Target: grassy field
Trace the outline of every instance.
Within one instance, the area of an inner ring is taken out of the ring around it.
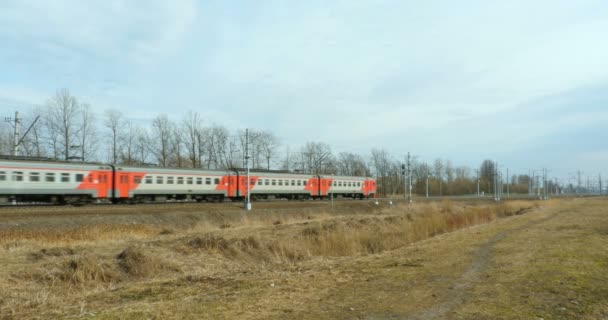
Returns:
[[[101,319],[429,319],[608,319],[608,201],[603,199],[564,199],[539,202],[514,201],[498,204],[483,202],[445,202],[387,206],[376,206],[369,202],[336,202],[331,209],[326,202],[276,203],[258,203],[252,213],[246,213],[234,205],[143,206],[21,209],[0,211],[0,319],[92,318]]]

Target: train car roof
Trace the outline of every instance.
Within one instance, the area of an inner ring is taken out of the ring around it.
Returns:
[[[256,176],[276,178],[290,178],[299,179],[315,177],[318,175],[310,174],[295,173],[287,172],[280,172],[260,171],[250,171],[250,175],[252,176]],[[246,175],[246,171],[242,171],[238,170],[239,175],[244,176]]]
[[[210,170],[191,168],[176,168],[154,167],[146,167],[124,166],[119,166],[115,166],[117,171],[121,171],[132,172],[130,171],[139,172],[143,172],[151,174],[188,174],[193,174],[224,175],[229,175],[231,171],[225,170]]]
[[[99,163],[90,163],[76,162],[45,160],[26,160],[8,159],[4,159],[0,158],[0,167],[10,167],[28,169],[28,168],[37,169],[69,169],[73,170],[75,169],[98,170],[111,170],[111,166]]]
[[[319,175],[322,177],[320,178],[329,179],[352,180],[375,180],[374,178],[370,177],[350,176],[330,175]]]

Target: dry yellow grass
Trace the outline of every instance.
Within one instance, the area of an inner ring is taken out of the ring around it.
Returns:
[[[496,230],[524,223],[539,213],[573,203],[567,202],[544,202],[540,209],[537,202],[517,201],[500,203],[444,201],[411,205],[378,206],[365,202],[337,204],[333,210],[324,205],[304,208],[265,208],[254,214],[246,214],[241,211],[209,212],[192,211],[168,213],[169,219],[156,212],[150,216],[139,217],[135,224],[117,220],[128,218],[110,216],[93,225],[89,223],[50,230],[21,226],[0,231],[0,319],[73,317],[120,318],[318,318],[387,317],[393,314],[409,315],[433,306],[428,296],[438,289],[462,272],[466,273],[466,265],[477,258],[471,255],[476,245]],[[397,298],[406,292],[423,302],[398,306]],[[497,221],[485,229],[476,228],[449,234],[465,228]],[[393,296],[385,294],[394,290],[402,293]],[[492,314],[489,308],[484,315]]]

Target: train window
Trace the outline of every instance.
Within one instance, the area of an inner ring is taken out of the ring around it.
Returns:
[[[167,184],[174,184],[174,177],[170,176],[171,177],[167,177]]]
[[[267,187],[270,183],[269,179],[264,179],[264,183]]]
[[[258,179],[257,184],[258,185],[263,185],[263,179]]]
[[[133,183],[138,184],[140,184],[142,181],[142,176],[134,176],[133,179]]]
[[[296,180],[297,184],[297,186],[301,186],[302,185],[301,180]]]
[[[55,180],[55,174],[53,173],[46,173],[46,182],[54,182]]]
[[[84,179],[84,175],[82,174],[76,174],[75,177],[75,181],[78,182],[82,182]]]
[[[17,171],[12,173],[12,181],[23,181],[23,172],[17,172]]]
[[[101,183],[107,183],[107,175],[105,174],[103,174],[99,176],[99,179]]]
[[[156,179],[156,183],[159,184],[163,184],[163,180],[164,180],[162,176],[157,176]]]
[[[197,177],[196,179],[196,183],[197,185],[201,185],[202,183],[202,179],[201,177]]]
[[[124,184],[128,184],[128,175],[121,175],[120,178],[120,183]]]
[[[205,184],[207,185],[211,185],[211,178],[205,178]]]
[[[145,183],[148,184],[152,184],[153,182],[153,176],[146,176],[145,179]]]
[[[220,181],[220,179],[219,178],[215,178],[214,180],[214,184],[217,185],[219,185]]]
[[[274,179],[272,179],[272,185],[275,186],[276,184],[276,180]]]
[[[361,186],[361,182],[357,182],[357,187],[360,187]]]
[[[31,172],[29,177],[29,181],[32,182],[39,182],[40,180],[40,178],[39,173],[35,172]]]
[[[70,182],[70,174],[68,173],[61,173],[61,182]]]
[[[182,177],[177,177],[177,184],[184,184],[184,178]]]
[[[283,185],[283,180],[279,179],[278,181],[278,185],[281,186]]]
[[[187,184],[193,184],[193,178],[191,177],[187,177],[186,181],[187,179]]]
[[[295,183],[296,181],[295,180],[291,180],[291,186],[295,186],[296,184]]]
[[[2,171],[0,171],[0,181],[5,181],[6,179],[6,172]]]

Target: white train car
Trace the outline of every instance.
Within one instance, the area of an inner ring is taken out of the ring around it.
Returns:
[[[251,193],[251,198],[255,200],[258,199],[271,199],[275,198],[296,199],[304,199],[317,198],[318,194],[318,176],[306,174],[278,173],[272,172],[250,172],[250,182],[249,189]],[[238,172],[239,176],[243,177],[242,182],[246,183],[246,172]],[[243,184],[241,194],[246,195],[247,186]]]
[[[180,169],[164,168],[115,166],[115,173],[117,193],[116,197],[118,201],[133,201],[138,202],[176,200],[217,201],[222,201],[226,198],[235,196],[232,191],[237,180],[233,173],[222,171],[208,171],[192,169]]]
[[[15,202],[38,202],[61,203],[87,203],[96,200],[109,201],[113,196],[112,179],[113,170],[111,166],[100,164],[76,163],[53,161],[41,161],[0,159],[0,203]]]
[[[375,193],[375,184],[372,178],[348,176],[329,176],[325,175],[320,177],[322,181],[327,181],[329,187],[325,189],[326,195],[336,197],[346,197],[355,198],[372,197]]]

